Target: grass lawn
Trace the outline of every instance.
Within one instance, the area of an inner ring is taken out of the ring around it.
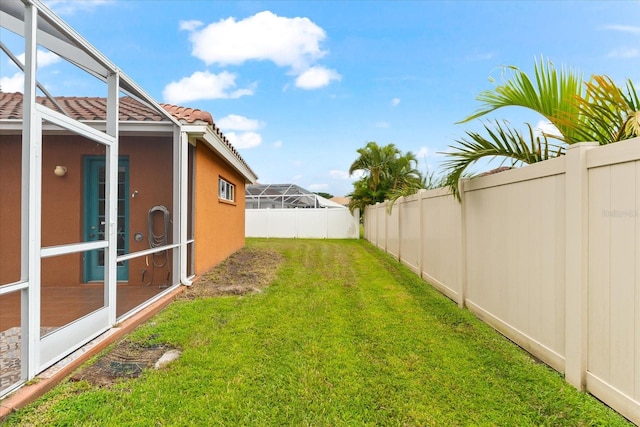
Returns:
[[[166,343],[184,350],[180,358],[161,370],[147,370],[137,379],[124,379],[102,389],[83,381],[65,382],[30,406],[9,417],[5,425],[180,426],[449,426],[458,425],[551,426],[630,425],[623,418],[588,394],[580,393],[563,381],[561,375],[530,358],[525,352],[451,302],[396,262],[363,241],[248,240],[250,248],[278,251],[285,257],[273,282],[259,294],[180,300],[134,332],[130,341]]]

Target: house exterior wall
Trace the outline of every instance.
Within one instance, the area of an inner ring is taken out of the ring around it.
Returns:
[[[230,255],[243,247],[245,243],[245,181],[243,177],[229,166],[203,143],[198,143],[195,152],[195,219],[195,273],[199,275],[205,272],[225,259]],[[220,177],[235,185],[235,202],[231,203],[218,198],[218,181]]]
[[[21,194],[21,149],[20,136],[2,135],[0,143],[0,270],[0,284],[17,282],[20,278],[20,260],[21,222],[20,212]]]
[[[104,155],[104,147],[78,136],[52,135],[43,137],[42,174],[42,246],[45,247],[84,241],[84,196],[84,157]],[[129,158],[129,252],[141,251],[148,248],[147,231],[148,210],[155,205],[164,205],[172,211],[172,138],[150,137],[120,137],[120,156]],[[0,283],[10,283],[18,280],[20,275],[20,233],[21,151],[21,135],[3,135],[0,145],[0,168],[3,172],[0,184],[0,230],[2,253],[0,257]],[[42,260],[43,286],[68,286],[83,283],[82,253],[71,256],[47,258]],[[142,283],[141,271],[149,266],[143,256],[129,261],[129,284],[137,285]],[[67,166],[67,175],[58,178],[53,172],[57,164]],[[140,243],[132,239],[136,232],[141,232],[145,238]],[[136,191],[136,197],[130,197]]]

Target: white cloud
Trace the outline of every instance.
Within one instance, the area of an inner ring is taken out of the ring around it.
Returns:
[[[180,21],[179,24],[179,29],[182,30],[191,32],[194,31],[204,25],[202,21],[196,20],[191,20],[187,21]]]
[[[640,49],[634,48],[617,48],[610,52],[607,56],[611,58],[633,58],[640,57]]]
[[[388,122],[384,121],[379,121],[374,124],[374,127],[382,129],[386,129],[390,127],[390,125]]]
[[[334,179],[347,180],[350,178],[348,171],[336,170],[330,170],[329,174],[333,180]]]
[[[283,146],[283,142],[280,140],[273,142],[273,147],[277,149],[281,148]]]
[[[67,15],[72,14],[79,10],[84,11],[92,10],[96,7],[104,4],[113,3],[113,0],[45,0],[44,2],[46,5],[57,13],[62,15],[67,14]]]
[[[235,147],[239,149],[246,149],[253,148],[261,144],[262,138],[260,134],[253,132],[244,132],[238,133],[232,132],[228,132],[224,134],[232,144]]]
[[[334,80],[340,81],[342,76],[334,70],[329,69],[320,66],[316,66],[308,69],[297,77],[295,83],[296,87],[304,89],[315,89],[329,85]]]
[[[320,44],[326,37],[325,31],[307,18],[296,17],[292,18],[280,17],[269,11],[263,11],[245,19],[237,21],[232,17],[210,24],[198,31],[192,31],[190,38],[193,45],[192,54],[207,64],[232,65],[238,65],[250,60],[262,60],[271,61],[282,67],[290,67],[294,70],[303,70],[327,53],[320,48]]]
[[[396,98],[398,97],[391,99],[391,106],[394,107],[398,106],[399,105],[401,101],[400,98]]]
[[[635,34],[640,34],[640,26],[615,25],[607,25],[602,28],[609,30],[619,31],[624,32]]]
[[[421,147],[416,155],[416,158],[419,159],[423,159],[429,156],[430,152],[428,148],[423,146],[424,147]]]
[[[303,175],[299,174],[294,176],[293,175],[292,182],[296,182],[302,179],[303,177]]]
[[[313,192],[328,190],[329,188],[328,184],[310,184],[307,189]]]
[[[58,62],[62,59],[58,55],[52,52],[40,50],[37,50],[36,61],[39,68],[45,67]],[[17,58],[23,66],[25,62],[25,53],[17,55]]]
[[[365,176],[365,172],[361,170],[357,170],[350,176],[348,171],[336,170],[330,170],[329,173],[330,177],[335,180],[357,180]]]
[[[262,127],[260,122],[257,120],[248,118],[240,115],[231,114],[216,121],[217,125],[224,130],[249,131],[253,131],[258,129]]]
[[[534,129],[535,134],[539,134],[544,133],[550,136],[560,137],[561,135],[560,131],[550,122],[544,120],[540,120],[536,125]]]
[[[352,179],[358,180],[366,176],[366,175],[365,171],[361,170],[356,170],[351,176]]]
[[[9,77],[0,77],[0,87],[4,93],[20,92],[24,92],[24,76],[22,72],[19,72]]]
[[[176,104],[190,101],[206,99],[233,99],[254,93],[255,84],[248,88],[233,90],[236,86],[235,80],[237,75],[224,71],[218,74],[213,74],[207,71],[202,72],[195,72],[191,76],[182,78],[179,82],[170,82],[163,90],[163,97],[166,102]]]
[[[496,55],[492,52],[486,52],[484,53],[477,53],[466,55],[464,58],[465,61],[475,62],[478,61],[485,61],[493,59]]]

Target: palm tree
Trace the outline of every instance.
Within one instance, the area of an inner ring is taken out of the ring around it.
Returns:
[[[351,201],[349,206],[351,210],[359,207],[362,211],[366,205],[381,202],[391,197],[395,200],[403,195],[414,194],[419,188],[424,188],[425,180],[417,168],[418,162],[413,152],[402,153],[393,143],[380,147],[377,142],[367,142],[366,146],[357,150],[359,157],[351,164],[349,171],[351,176],[357,171],[362,171],[364,176],[354,183],[354,190],[350,195]]]
[[[467,137],[456,141],[457,145],[449,146],[453,150],[444,154],[451,158],[444,162],[445,182],[458,197],[458,180],[465,175],[466,169],[481,158],[501,158],[511,162],[514,166],[536,162],[563,155],[566,145],[584,141],[597,141],[601,144],[611,143],[640,134],[640,103],[632,81],[627,81],[626,92],[619,88],[607,76],[594,76],[585,84],[576,72],[564,69],[558,72],[552,62],[542,60],[534,66],[535,83],[522,71],[515,67],[505,67],[505,71],[513,72],[512,78],[490,90],[481,92],[477,99],[483,103],[480,109],[459,123],[464,123],[483,116],[500,108],[510,106],[524,107],[543,115],[560,133],[534,132],[530,124],[526,124],[529,130],[525,135],[510,129],[505,123],[485,124],[486,137],[474,132],[467,132]],[[584,86],[586,95],[581,95]]]
[[[394,162],[401,154],[400,150],[393,144],[389,144],[381,148],[376,142],[372,141],[366,144],[366,146],[357,150],[359,157],[351,164],[348,174],[352,175],[359,170],[364,172],[368,177],[368,182],[371,189],[377,188],[384,179],[390,164]]]

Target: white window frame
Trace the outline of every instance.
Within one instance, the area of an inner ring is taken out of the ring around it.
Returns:
[[[235,202],[235,185],[231,183],[225,179],[221,177],[219,177],[218,195],[219,199],[230,202]]]

